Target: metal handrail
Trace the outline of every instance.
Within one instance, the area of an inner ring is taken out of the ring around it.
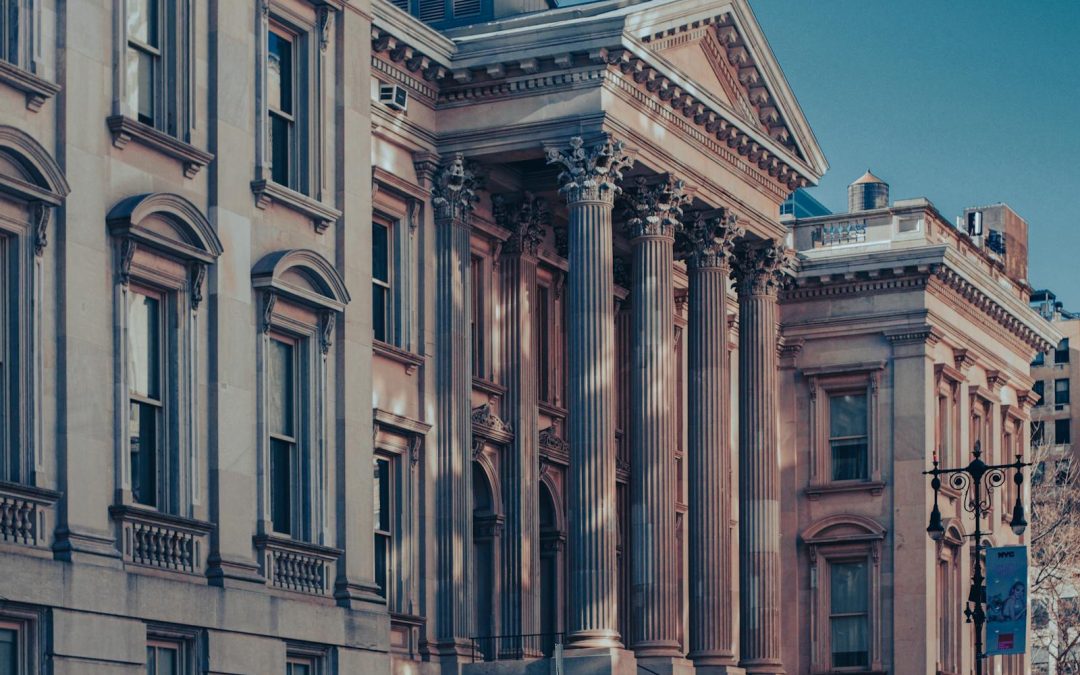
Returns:
[[[472,649],[472,662],[510,661],[549,657],[554,653],[555,646],[563,644],[564,632],[476,636],[469,638]]]

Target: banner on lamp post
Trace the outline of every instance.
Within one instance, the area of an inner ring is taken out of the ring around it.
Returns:
[[[1026,649],[1026,632],[1028,616],[1028,558],[1026,545],[986,548],[987,617],[986,630],[986,655],[1004,655],[1025,653]]]

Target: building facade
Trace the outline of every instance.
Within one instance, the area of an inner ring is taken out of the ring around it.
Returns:
[[[1027,363],[1061,337],[1027,305],[1027,287],[922,201],[780,224],[779,207],[792,191],[815,182],[828,166],[746,2],[599,2],[563,8],[513,1],[266,0],[208,3],[143,0],[4,1],[0,72],[0,451],[0,673],[419,673],[547,670],[596,673],[967,672],[971,648],[958,619],[968,556],[958,494],[941,508],[957,512],[943,547],[924,537],[931,499],[921,474],[935,446],[960,462],[975,439],[996,459],[1023,449],[1032,397]]]
[[[1056,461],[1065,460],[1074,462],[1074,445],[1072,436],[1080,427],[1080,407],[1075,408],[1070,404],[1072,391],[1080,387],[1080,373],[1074,365],[1080,340],[1080,316],[1065,309],[1050,290],[1039,290],[1031,294],[1031,305],[1060,331],[1064,337],[1052,350],[1037,354],[1031,364],[1031,374],[1035,381],[1034,390],[1040,397],[1033,411],[1033,442],[1046,448],[1048,456]]]

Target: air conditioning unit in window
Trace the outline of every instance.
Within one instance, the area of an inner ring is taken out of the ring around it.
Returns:
[[[391,109],[404,112],[407,108],[408,94],[404,88],[398,85],[380,85],[379,101]]]

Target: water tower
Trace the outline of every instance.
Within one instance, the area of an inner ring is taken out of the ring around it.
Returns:
[[[888,207],[889,203],[889,185],[873,174],[868,169],[864,175],[848,186],[848,212],[855,212]]]

